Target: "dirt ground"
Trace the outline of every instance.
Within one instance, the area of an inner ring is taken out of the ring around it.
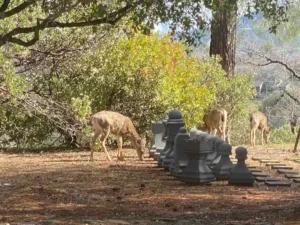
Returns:
[[[226,181],[218,181],[206,186],[192,186],[181,182],[170,176],[168,172],[156,167],[156,162],[148,158],[142,162],[138,161],[135,151],[131,149],[125,149],[126,155],[126,162],[116,162],[116,150],[109,150],[115,161],[108,163],[103,152],[96,152],[94,156],[95,162],[89,162],[89,151],[44,152],[43,154],[34,153],[16,154],[9,152],[0,152],[0,224],[24,224],[28,225],[39,224],[168,224],[206,224],[210,225],[221,224],[248,224],[263,225],[277,224],[292,225],[300,224],[300,184],[293,183],[292,187],[269,187],[262,183],[257,183],[252,187],[242,187],[228,186]],[[245,163],[256,166],[263,166],[264,171],[274,176],[285,178],[263,164],[250,159],[254,156],[278,160],[294,167],[294,170],[300,170],[300,164],[292,161],[296,156],[291,152],[292,146],[258,147],[248,149],[248,159]]]

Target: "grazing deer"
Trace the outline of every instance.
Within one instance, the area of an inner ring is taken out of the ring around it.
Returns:
[[[262,145],[264,144],[264,140],[265,138],[265,143],[267,143],[268,145],[271,129],[272,128],[268,127],[268,121],[267,117],[261,112],[259,111],[255,111],[250,114],[250,129],[251,127],[250,136],[250,142],[251,146],[254,146],[255,144],[255,133],[257,129],[261,130],[262,134]]]
[[[225,134],[227,121],[227,112],[226,110],[221,108],[222,109],[217,109],[213,110],[209,113],[206,113],[203,118],[204,123],[204,127],[199,128],[200,130],[205,131],[207,130],[208,133],[214,136],[215,136],[217,132],[220,134],[222,139],[225,140],[226,136]]]
[[[117,136],[118,154],[118,159],[123,161],[123,154],[122,149],[123,137],[129,136],[132,144],[136,150],[139,158],[142,162],[143,158],[143,155],[146,150],[145,145],[146,141],[139,136],[130,118],[123,115],[119,113],[111,111],[102,111],[95,114],[90,117],[90,122],[94,130],[94,135],[92,139],[91,146],[91,153],[90,160],[93,161],[93,156],[94,146],[96,141],[99,136],[102,143],[102,146],[110,162],[112,160],[105,146],[105,142],[110,133],[111,133]]]

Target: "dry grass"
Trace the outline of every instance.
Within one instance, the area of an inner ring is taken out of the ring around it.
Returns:
[[[252,187],[240,187],[228,186],[226,182],[215,182],[208,186],[192,186],[176,180],[163,170],[156,167],[156,162],[149,158],[143,162],[138,161],[135,151],[131,149],[126,149],[126,161],[109,163],[105,161],[105,154],[101,152],[94,153],[95,162],[89,162],[89,151],[76,152],[68,151],[61,153],[56,152],[40,154],[27,153],[21,154],[0,153],[0,224],[5,222],[11,224],[168,224],[257,224],[261,222],[267,222],[271,224],[284,224],[283,221],[300,219],[300,190],[297,183],[290,187],[268,187],[260,183]],[[289,159],[296,156],[289,151],[292,147],[280,147],[262,147],[250,148],[247,163],[252,165],[263,166],[264,170],[273,176],[284,178],[263,164],[251,160],[251,156],[256,156],[279,160],[289,165],[293,165],[295,170],[300,170],[300,163],[293,162]],[[116,151],[111,150],[114,159],[116,159]]]

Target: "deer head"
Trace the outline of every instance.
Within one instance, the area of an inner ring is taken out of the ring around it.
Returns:
[[[264,138],[266,143],[268,144],[269,143],[269,139],[272,129],[269,125],[267,128],[266,126],[266,129],[264,131]]]
[[[142,162],[143,160],[144,155],[147,150],[146,145],[146,139],[144,138],[140,138],[136,140],[135,145],[136,150],[139,158]]]

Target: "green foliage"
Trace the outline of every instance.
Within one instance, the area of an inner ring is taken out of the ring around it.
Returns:
[[[0,33],[1,58],[0,87],[6,89],[10,94],[0,93],[1,108],[0,131],[19,144],[34,145],[48,139],[55,132],[70,138],[63,127],[67,124],[73,127],[86,122],[89,113],[107,109],[118,111],[131,117],[140,131],[149,136],[151,120],[161,119],[170,110],[176,108],[182,112],[188,128],[199,124],[202,120],[203,112],[208,108],[219,106],[227,109],[233,118],[243,114],[248,93],[248,81],[246,76],[238,75],[230,80],[224,79],[224,72],[218,62],[219,58],[210,58],[199,60],[186,55],[187,47],[180,43],[173,43],[168,36],[160,39],[153,35],[147,36],[142,35],[130,36],[136,31],[128,28],[128,20],[136,30],[141,24],[144,33],[159,22],[169,22],[171,30],[176,31],[179,38],[193,44],[202,34],[201,29],[207,28],[207,22],[203,18],[203,7],[215,10],[221,1],[171,1],[161,1],[137,0],[131,1],[115,0],[106,2],[77,0],[49,1],[10,1],[7,8],[1,4]],[[266,17],[281,21],[285,18],[285,9],[268,1],[255,1],[255,9],[265,12]],[[234,4],[238,1],[226,1],[224,5]],[[85,127],[81,127],[84,134],[90,132]],[[20,4],[24,6],[23,10],[15,10]]]
[[[37,92],[44,95],[49,95],[49,89],[54,100],[71,106],[71,115],[82,124],[86,123],[89,115],[102,110],[114,110],[129,116],[134,122],[139,132],[147,137],[151,135],[150,127],[151,121],[161,119],[172,109],[177,109],[181,111],[185,120],[187,129],[202,123],[203,113],[209,108],[220,106],[231,112],[233,118],[243,111],[245,102],[251,95],[250,80],[248,76],[242,75],[237,75],[228,79],[224,77],[224,73],[219,62],[220,58],[205,58],[200,60],[195,57],[191,57],[186,54],[186,47],[181,43],[173,43],[168,35],[160,39],[154,35],[147,36],[142,34],[136,34],[129,39],[125,36],[104,39],[92,50],[85,51],[80,54],[70,54],[71,59],[59,61],[59,69],[54,73],[46,76],[38,71],[30,75],[30,86]],[[27,120],[26,126],[34,127],[38,130],[43,129],[46,123],[51,129],[47,136],[47,130],[39,137],[46,140],[56,129],[53,124],[41,118],[37,124]],[[91,132],[90,127],[84,125],[81,129],[81,134],[77,140],[85,145],[89,143]],[[24,136],[38,136],[38,133],[29,130],[23,133]],[[82,37],[78,37],[73,41],[78,42]],[[63,33],[62,39],[68,33]],[[54,42],[60,42],[58,37]],[[59,129],[59,133],[66,135]],[[18,122],[13,124],[19,126]],[[18,120],[17,116],[13,121]],[[41,46],[45,45],[41,41]]]
[[[252,96],[252,92],[253,80],[250,76],[243,74],[236,74],[236,75],[228,78],[224,77],[220,77],[217,84],[217,93],[214,105],[221,106],[226,109],[229,113],[229,117],[232,118],[242,112],[246,107],[245,105]]]
[[[294,134],[291,132],[291,128],[289,124],[286,124],[273,130],[270,136],[270,142],[273,144],[286,144],[295,143],[296,138],[296,134]]]
[[[76,97],[71,98],[71,103],[73,110],[74,111],[76,115],[75,114],[75,119],[83,123],[87,123],[87,120],[90,115],[91,115],[91,111],[90,102],[89,96],[84,95],[82,98]]]
[[[266,39],[270,39],[271,38],[277,42],[277,46],[279,42],[281,46],[287,44],[292,44],[294,49],[296,44],[299,37],[299,30],[300,26],[299,17],[300,6],[299,2],[292,2],[289,8],[286,13],[287,13],[288,22],[278,25],[277,29],[276,36],[272,35],[273,36],[267,35],[265,33],[268,27],[270,27],[273,22],[268,19],[269,18],[264,18],[263,20],[257,21],[255,22],[255,26],[254,26],[257,31],[260,32],[261,37],[263,33],[264,35],[269,37],[265,37]]]
[[[45,142],[48,138],[55,130],[51,124],[47,123],[37,116],[35,114],[31,115],[27,112],[25,112],[19,108],[14,104],[7,104],[0,107],[0,141],[5,145],[12,145],[14,144],[18,147],[31,147],[44,146]]]
[[[173,109],[177,109],[181,111],[188,127],[194,126],[202,119],[203,113],[215,96],[216,91],[215,80],[219,77],[223,77],[224,72],[216,59],[205,59],[200,61],[196,58],[189,57],[185,52],[185,46],[179,43],[172,43],[168,35],[160,39],[155,36],[149,36],[138,34],[128,40],[121,39],[108,45],[100,44],[97,49],[84,55],[79,68],[73,69],[77,75],[75,76],[77,80],[73,80],[72,83],[76,83],[76,93],[72,93],[73,96],[80,92],[90,97],[92,110],[94,112],[106,109],[113,110],[120,112],[131,117],[137,126],[138,130],[149,136],[149,125],[151,121],[163,118],[167,112]],[[71,93],[75,87],[69,84],[63,87],[62,93]],[[211,80],[205,79],[210,76]]]
[[[28,84],[25,78],[21,76],[17,76],[15,73],[15,69],[14,66],[13,61],[6,56],[2,51],[0,54],[0,62],[2,66],[1,65],[0,72],[0,81],[2,85],[1,86],[6,88],[10,93],[13,97],[20,97],[22,96],[24,91],[28,88]]]
[[[143,25],[145,32],[155,24],[160,23],[168,23],[171,30],[177,33],[179,38],[191,44],[196,44],[195,40],[199,39],[203,33],[201,32],[208,28],[208,21],[205,16],[205,8],[213,11],[213,13],[222,6],[226,10],[239,2],[243,5],[243,1],[209,1],[205,0],[201,1],[197,0],[184,1],[138,0],[133,0],[95,1],[75,0],[53,1],[26,1],[26,2],[15,0],[17,1],[9,1],[7,7],[1,7],[0,28],[0,47],[7,42],[27,47],[35,44],[39,39],[44,30],[56,28],[92,26],[101,25],[109,26],[114,25],[122,18],[128,16],[136,24]],[[278,25],[282,22],[287,20],[286,16],[286,12],[289,5],[288,1],[277,3],[266,0],[256,0],[248,4],[248,10],[242,10],[249,18],[253,17],[254,12],[263,12],[264,17],[273,22],[270,25],[270,31],[274,33]]]
[[[204,59],[200,61],[195,58],[187,58],[186,60],[178,61],[178,63],[174,62],[173,67],[165,69],[165,78],[160,80],[161,84],[159,98],[160,102],[165,104],[170,108],[176,108],[183,114],[187,129],[197,125],[202,120],[204,111],[209,105],[216,95],[217,87],[215,84],[218,77],[223,77],[224,72],[216,59],[212,58]],[[209,76],[213,79],[210,80],[204,79]]]
[[[248,145],[250,142],[250,116],[249,118],[250,113],[258,109],[260,105],[260,101],[248,100],[247,102],[241,105],[241,109],[237,115],[232,115],[235,116],[231,120],[231,144],[234,145],[243,145],[241,144]],[[256,132],[259,133],[259,132],[260,131]]]
[[[216,95],[214,99],[209,106],[209,110],[217,108],[224,108],[228,113],[228,120],[227,124],[228,128],[228,135],[231,140],[230,141],[232,145],[247,143],[247,139],[249,130],[249,114],[253,108],[249,101],[252,97],[252,93],[253,81],[251,77],[247,75],[243,74],[235,74],[237,75],[228,78],[220,75],[216,77]],[[215,78],[210,76],[205,79],[211,80]]]

